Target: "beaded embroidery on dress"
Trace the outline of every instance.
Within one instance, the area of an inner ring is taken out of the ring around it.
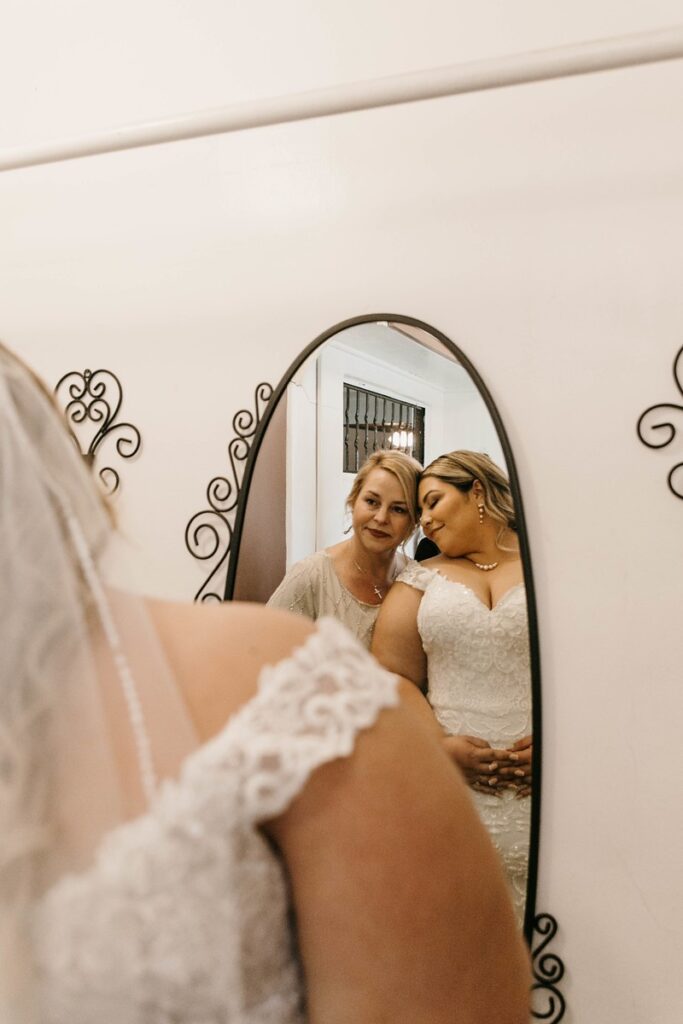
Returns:
[[[267,603],[269,607],[281,608],[307,617],[314,621],[326,615],[340,620],[364,646],[369,649],[381,604],[368,604],[355,597],[341,582],[334,568],[332,560],[326,551],[319,551],[292,566],[283,580]]]
[[[186,759],[178,780],[164,782],[149,812],[115,829],[105,838],[90,869],[59,880],[33,909],[33,932],[41,986],[41,1024],[297,1024],[305,1020],[299,968],[289,923],[290,907],[283,865],[257,826],[284,811],[319,765],[351,753],[359,731],[372,726],[381,710],[397,704],[397,678],[379,667],[338,622],[325,618],[307,642],[288,659],[262,671],[258,694],[233,716],[220,734]]]
[[[428,662],[428,698],[437,719],[447,733],[473,735],[487,740],[495,747],[506,747],[532,732],[530,665],[526,596],[523,583],[510,589],[493,609],[489,609],[470,588],[447,578],[426,566],[412,562],[397,580],[424,592],[418,611],[417,625]],[[471,795],[503,861],[511,884],[516,913],[521,925],[525,909],[531,802],[529,798],[518,799],[511,790],[497,797],[472,790]]]

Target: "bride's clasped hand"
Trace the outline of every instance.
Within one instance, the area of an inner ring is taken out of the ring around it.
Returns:
[[[531,775],[531,736],[525,737],[511,745],[508,749],[495,749],[485,740],[479,737],[464,735],[446,735],[443,740],[444,747],[462,772],[468,784],[473,788],[483,792],[500,795],[507,790],[512,790],[520,797],[530,795],[532,786]]]

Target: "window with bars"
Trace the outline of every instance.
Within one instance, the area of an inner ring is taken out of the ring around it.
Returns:
[[[414,457],[422,463],[424,455],[424,427],[425,409],[418,406],[349,384],[344,383],[344,424],[343,471],[355,474],[373,452],[384,449],[399,450]]]

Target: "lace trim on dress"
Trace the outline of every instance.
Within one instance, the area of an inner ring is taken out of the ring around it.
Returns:
[[[259,822],[282,813],[300,791],[313,771],[324,763],[351,754],[358,731],[373,725],[382,709],[398,705],[398,678],[381,667],[338,621],[332,618],[319,619],[316,631],[289,658],[262,670],[257,695],[235,714],[224,731],[193,758],[193,769],[209,760],[224,761],[226,751],[238,755],[239,764],[233,764],[240,778],[242,806],[248,821]]]
[[[427,568],[417,561],[411,560],[397,577],[396,582],[404,583],[412,587],[421,591],[426,591],[428,587],[434,578],[435,571]]]
[[[523,580],[509,587],[493,606],[486,604],[479,595],[467,584],[459,580],[452,579],[444,573],[438,569],[433,570],[434,575],[448,583],[462,588],[478,601],[486,611],[492,613],[509,598],[508,597],[521,588],[525,587]]]
[[[262,670],[258,693],[237,712],[215,738],[186,759],[179,779],[164,782],[148,813],[113,830],[103,841],[92,867],[80,875],[63,876],[35,909],[33,929],[43,1024],[246,1024],[303,1024],[300,980],[290,932],[288,894],[282,865],[255,824],[284,811],[319,765],[351,753],[359,730],[372,726],[382,709],[398,704],[397,678],[382,669],[337,621],[323,618],[305,644],[284,661]]]
[[[514,742],[532,732],[529,640],[526,598],[523,583],[510,588],[492,609],[467,585],[433,571],[432,582],[420,603],[417,618],[418,631],[428,660],[428,682],[427,697],[437,720],[447,734],[480,736],[496,747],[509,748]],[[499,796],[473,792],[474,803],[500,855],[509,879],[520,926],[524,915],[527,874],[531,799],[519,799],[509,789]]]

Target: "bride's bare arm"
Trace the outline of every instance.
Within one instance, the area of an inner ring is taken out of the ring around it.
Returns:
[[[375,627],[371,649],[373,654],[383,666],[418,685],[423,691],[426,687],[426,659],[417,625],[417,616],[422,592],[404,583],[395,583],[388,592],[380,611]]]
[[[526,951],[515,924],[498,861],[461,782],[409,683],[402,684],[408,691],[399,708],[382,712],[376,726],[359,736],[353,755],[320,767],[285,814],[267,826],[282,852],[291,877],[311,1024],[437,1024],[528,1023],[529,980]]]

